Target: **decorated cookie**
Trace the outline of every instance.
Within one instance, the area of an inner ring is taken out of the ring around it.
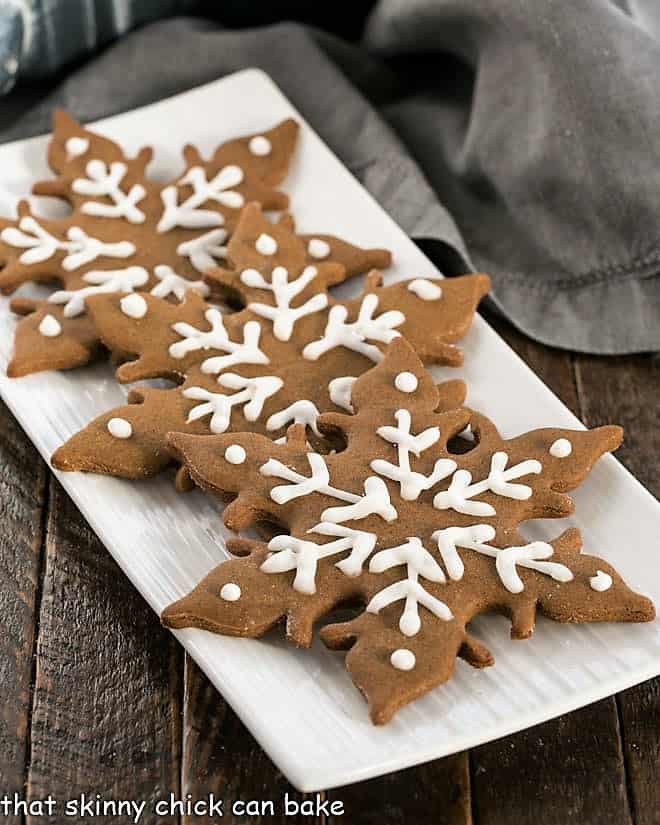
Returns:
[[[201,276],[224,259],[227,241],[245,204],[255,200],[268,209],[284,209],[288,203],[287,195],[274,189],[285,177],[299,127],[289,119],[269,131],[224,142],[206,161],[193,146],[184,147],[185,170],[176,180],[162,185],[146,178],[146,168],[153,154],[145,147],[132,159],[113,141],[84,128],[61,110],[55,113],[53,134],[48,151],[48,161],[57,178],[34,185],[34,194],[53,196],[67,201],[73,211],[65,218],[51,221],[33,213],[27,201],[19,202],[17,219],[0,219],[0,291],[10,293],[25,282],[56,283],[61,287],[44,300],[28,303],[19,299],[12,308],[28,317],[18,324],[14,357],[7,370],[13,377],[43,369],[75,367],[90,359],[99,349],[88,324],[79,320],[85,313],[85,298],[94,294],[146,292],[171,301],[181,300],[187,289],[209,294]],[[58,320],[59,332],[52,322],[41,323],[48,315]]]
[[[143,296],[147,309],[139,319],[124,310],[120,295],[94,296],[86,300],[90,315],[105,345],[115,354],[133,353],[135,357],[118,368],[118,376],[123,382],[167,376],[184,382],[174,389],[140,389],[132,391],[128,405],[98,417],[54,453],[53,464],[60,469],[102,472],[133,478],[152,476],[173,462],[166,445],[166,432],[174,430],[202,435],[251,430],[280,440],[291,423],[305,424],[311,443],[320,437],[316,421],[321,410],[351,410],[351,389],[354,379],[382,359],[386,344],[403,334],[427,362],[460,364],[461,352],[452,344],[466,331],[490,280],[482,274],[447,280],[425,279],[442,290],[442,296],[432,301],[422,299],[403,282],[381,287],[379,273],[369,275],[361,298],[335,303],[327,288],[346,277],[349,259],[353,271],[385,254],[378,250],[360,250],[341,242],[345,266],[329,262],[309,264],[307,243],[282,223],[274,227],[257,208],[247,208],[227,248],[228,269],[211,271],[207,278],[213,290],[244,310],[225,316],[192,292],[179,304],[169,304],[151,295]],[[119,415],[132,423],[133,436],[119,443],[107,431],[107,421]]]
[[[353,382],[350,402],[354,414],[327,412],[315,422],[320,432],[346,440],[345,451],[327,456],[309,450],[302,426],[292,426],[283,445],[255,433],[227,433],[210,437],[172,433],[169,443],[199,485],[230,502],[223,514],[226,525],[237,531],[266,521],[280,529],[268,543],[236,538],[228,547],[237,557],[218,566],[190,594],[164,609],[162,623],[171,628],[195,627],[229,635],[257,637],[284,620],[288,639],[299,646],[310,646],[314,624],[339,605],[349,603],[364,606],[356,619],[322,627],[320,636],[328,647],[347,650],[346,665],[357,687],[368,699],[372,721],[384,724],[402,706],[450,678],[457,655],[478,668],[493,663],[491,652],[465,628],[474,615],[489,611],[503,612],[511,618],[513,639],[526,639],[533,631],[537,611],[558,622],[647,621],[655,617],[652,602],[630,590],[605,560],[582,553],[579,531],[570,528],[551,542],[524,540],[517,528],[529,519],[565,517],[574,510],[568,493],[583,480],[598,457],[620,445],[621,428],[608,426],[589,431],[542,429],[504,440],[488,419],[467,409],[451,409],[404,338],[396,338],[379,364]],[[451,451],[451,441],[470,424],[473,449],[459,454]],[[560,439],[570,444],[570,451],[555,447]]]

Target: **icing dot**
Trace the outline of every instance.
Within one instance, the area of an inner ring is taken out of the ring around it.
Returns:
[[[328,385],[329,396],[331,401],[338,406],[352,413],[354,412],[351,398],[353,385],[357,379],[351,376],[338,377],[331,380]]]
[[[61,334],[62,330],[61,325],[55,317],[47,313],[40,322],[38,329],[41,335],[48,337],[55,337]]]
[[[74,136],[68,139],[65,144],[65,148],[68,159],[73,159],[85,154],[89,148],[89,139]]]
[[[120,307],[123,314],[136,319],[142,318],[146,314],[148,306],[145,300],[141,295],[133,293],[123,297],[120,301]]]
[[[408,285],[408,291],[412,292],[417,295],[420,299],[427,301],[432,301],[440,299],[442,296],[442,291],[441,287],[429,280],[425,279],[413,279]]]
[[[391,655],[390,660],[393,667],[398,670],[407,671],[412,670],[415,666],[416,662],[416,658],[413,652],[404,648],[395,650]]]
[[[237,444],[234,444],[227,447],[224,455],[226,462],[233,464],[242,464],[246,459],[246,452],[243,447]]]
[[[276,241],[272,236],[265,234],[261,234],[257,240],[255,245],[256,249],[259,254],[269,256],[273,255],[277,252],[278,246]]]
[[[569,456],[572,452],[572,446],[570,441],[564,438],[560,438],[553,443],[549,449],[549,453],[556,458],[564,458]]]
[[[412,393],[418,388],[418,379],[413,373],[405,371],[407,372],[402,372],[397,375],[394,383],[397,390],[407,393]]]
[[[590,587],[594,590],[600,592],[607,591],[612,585],[612,577],[603,571],[597,569],[597,574],[589,579]]]
[[[133,431],[131,423],[125,419],[117,417],[109,419],[107,426],[108,431],[113,437],[121,439],[126,439],[130,437]]]
[[[249,151],[256,156],[266,156],[270,154],[272,150],[272,144],[267,138],[261,135],[259,135],[251,138],[249,142]]]
[[[318,260],[326,258],[331,252],[329,244],[321,239],[315,238],[308,241],[307,251],[310,256]]]
[[[225,584],[221,589],[220,594],[221,598],[224,600],[232,602],[232,601],[236,601],[240,598],[241,594],[241,589],[239,585],[230,582]]]

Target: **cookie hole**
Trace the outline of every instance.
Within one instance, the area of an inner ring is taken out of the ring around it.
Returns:
[[[317,451],[325,454],[340,453],[344,451],[348,445],[348,440],[344,432],[338,428],[330,426],[324,422],[320,427],[322,435],[322,439],[315,437],[312,443]]]
[[[478,446],[479,439],[477,434],[473,433],[468,425],[463,431],[451,437],[448,441],[446,447],[448,453],[454,455],[462,455],[468,453]]]
[[[212,284],[211,287],[212,290],[209,302],[221,305],[231,312],[238,312],[244,309],[246,305],[240,292],[231,286],[224,284]]]
[[[289,530],[282,524],[273,519],[266,519],[255,522],[254,529],[259,539],[266,542],[279,535],[288,534]]]
[[[363,614],[366,606],[365,601],[357,596],[353,596],[338,604],[320,618],[316,624],[322,626],[348,622],[358,618]]]

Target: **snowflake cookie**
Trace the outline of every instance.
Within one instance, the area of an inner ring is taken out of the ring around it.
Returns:
[[[649,621],[655,616],[651,601],[631,591],[610,564],[595,556],[582,554],[579,531],[570,528],[551,542],[524,540],[518,526],[529,519],[566,517],[574,510],[568,493],[583,480],[598,457],[620,445],[622,434],[619,427],[607,426],[588,431],[542,429],[504,440],[488,419],[466,408],[452,409],[453,390],[435,386],[409,345],[400,337],[389,346],[385,359],[354,382],[351,397],[353,415],[328,412],[316,420],[319,431],[346,439],[345,451],[325,456],[308,449],[303,428],[294,425],[281,445],[256,433],[226,434],[205,438],[188,434],[171,434],[170,443],[198,484],[230,503],[223,512],[226,525],[237,531],[266,521],[276,534],[266,543],[240,538],[232,541],[228,549],[238,557],[220,564],[190,593],[164,610],[161,621],[170,628],[196,627],[228,635],[259,637],[284,620],[288,639],[299,646],[310,646],[314,624],[339,605],[355,607],[355,619],[323,626],[319,634],[327,647],[346,650],[346,665],[357,687],[367,698],[373,723],[386,723],[400,707],[449,679],[457,656],[478,668],[492,664],[491,652],[465,628],[474,615],[489,611],[503,612],[511,619],[513,639],[524,639],[532,633],[537,611],[558,622]],[[453,439],[469,425],[473,440],[467,453],[452,448]]]
[[[88,309],[103,342],[118,358],[129,352],[136,356],[119,367],[118,376],[122,382],[161,377],[183,381],[175,389],[138,388],[131,391],[128,404],[99,416],[54,453],[53,464],[60,469],[102,472],[132,478],[151,476],[173,462],[165,438],[170,430],[202,435],[251,430],[280,440],[291,423],[305,424],[311,442],[321,437],[315,421],[321,411],[351,409],[351,389],[356,377],[382,359],[385,346],[400,334],[406,337],[425,361],[460,364],[461,351],[452,344],[467,331],[478,303],[490,284],[486,275],[473,275],[452,279],[424,279],[381,286],[379,272],[369,274],[361,297],[337,303],[329,294],[328,287],[368,267],[389,262],[389,254],[381,250],[363,250],[331,236],[296,236],[289,216],[273,225],[255,204],[247,206],[226,249],[229,268],[212,270],[206,279],[213,293],[244,309],[232,314],[224,314],[191,292],[182,303],[171,304],[151,295],[139,296],[145,306],[126,309],[122,295],[98,295],[87,299]],[[130,423],[131,436],[118,442],[107,422],[120,418]],[[434,298],[421,297],[410,285],[423,282],[434,290]],[[311,246],[314,239],[326,245],[322,249]],[[179,476],[180,485],[186,486],[186,474]]]
[[[58,282],[61,287],[42,300],[18,298],[11,303],[15,313],[26,316],[17,327],[15,352],[7,373],[17,376],[44,369],[77,367],[91,360],[99,349],[99,340],[85,311],[85,298],[95,294],[145,292],[173,300],[181,300],[187,289],[209,294],[201,276],[224,259],[228,239],[246,202],[255,201],[272,210],[287,207],[288,197],[274,188],[284,179],[296,140],[298,126],[289,119],[268,131],[235,139],[220,145],[206,161],[192,145],[184,148],[185,171],[177,179],[162,185],[146,178],[146,168],[153,154],[145,148],[130,159],[114,141],[86,129],[61,110],[54,115],[54,129],[48,152],[49,165],[58,177],[34,185],[33,193],[65,199],[73,211],[63,219],[49,220],[33,213],[27,200],[19,203],[17,219],[0,219],[0,290],[9,294],[25,282]]]

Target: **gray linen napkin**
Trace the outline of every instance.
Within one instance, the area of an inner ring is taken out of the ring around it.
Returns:
[[[216,24],[184,18],[153,24],[131,34],[67,78],[54,92],[16,118],[13,107],[0,104],[0,140],[48,131],[50,108],[61,104],[86,121],[144,104],[248,66],[264,69],[363,183],[412,237],[421,242],[447,274],[455,274],[473,264],[494,276],[494,301],[513,323],[534,338],[558,346],[604,354],[660,349],[660,245],[655,237],[660,174],[660,96],[656,89],[660,56],[660,14],[650,0],[637,0],[636,6],[607,0],[537,0],[380,0],[370,16],[361,48],[295,23],[239,31],[222,29]]]

